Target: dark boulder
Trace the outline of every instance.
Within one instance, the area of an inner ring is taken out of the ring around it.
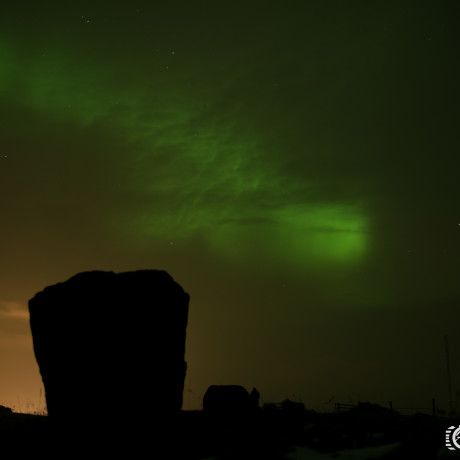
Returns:
[[[186,365],[184,358],[189,296],[164,270],[140,270],[121,273],[94,271],[80,273],[66,281],[46,288],[29,301],[30,321],[34,350],[44,384],[49,417],[55,420],[78,420],[86,425],[92,421],[94,426],[129,426],[149,413],[149,419],[159,420],[181,409]]]

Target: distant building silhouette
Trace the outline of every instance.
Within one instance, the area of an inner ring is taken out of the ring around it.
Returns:
[[[259,395],[255,388],[251,394],[242,386],[238,385],[211,385],[207,390],[203,398],[203,409],[206,414],[215,415],[237,416],[252,411],[258,404]]]

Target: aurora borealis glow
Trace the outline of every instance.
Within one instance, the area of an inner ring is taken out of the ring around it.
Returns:
[[[191,295],[187,350],[189,367],[184,408],[198,407],[205,388],[212,383],[240,383],[248,387],[257,386],[265,402],[296,396],[312,407],[326,408],[325,401],[369,400],[419,405],[436,397],[441,407],[447,405],[443,336],[449,335],[454,358],[460,351],[454,328],[459,318],[460,231],[458,135],[460,116],[458,37],[454,1],[387,2],[381,1],[208,1],[140,2],[26,2],[0,7],[0,208],[1,212],[0,271],[0,369],[5,378],[0,389],[0,404],[38,398],[40,382],[32,351],[25,304],[37,291],[86,269],[122,271],[141,268],[166,269]],[[460,391],[459,367],[452,362],[453,386]],[[140,314],[131,306],[126,314]]]

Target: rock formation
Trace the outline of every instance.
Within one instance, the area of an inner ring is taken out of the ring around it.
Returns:
[[[44,384],[49,418],[61,420],[70,419],[109,421],[113,424],[128,424],[145,414],[158,419],[181,409],[186,365],[184,358],[189,296],[164,270],[141,270],[121,273],[94,271],[79,273],[66,281],[46,288],[29,301],[30,320],[34,350]]]

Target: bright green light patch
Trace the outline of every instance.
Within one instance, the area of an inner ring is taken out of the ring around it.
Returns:
[[[351,206],[340,205],[309,206],[289,206],[275,213],[278,225],[277,232],[280,238],[286,238],[290,254],[293,259],[303,263],[314,262],[351,263],[359,260],[365,254],[367,236],[366,231],[366,220],[361,213]]]
[[[292,228],[300,229],[309,231],[330,232],[361,232],[365,230],[366,224],[365,220],[352,206],[338,205],[326,205],[307,206],[301,205],[293,206],[288,206],[275,213],[277,220],[288,225]]]
[[[353,208],[344,205],[328,206],[299,206],[289,205],[277,210],[268,211],[269,218],[260,216],[259,222],[255,219],[253,223],[227,224],[219,226],[209,236],[214,249],[238,260],[255,260],[263,264],[282,260],[295,265],[318,267],[324,266],[350,264],[359,262],[365,254],[367,244],[366,221],[362,214]]]

